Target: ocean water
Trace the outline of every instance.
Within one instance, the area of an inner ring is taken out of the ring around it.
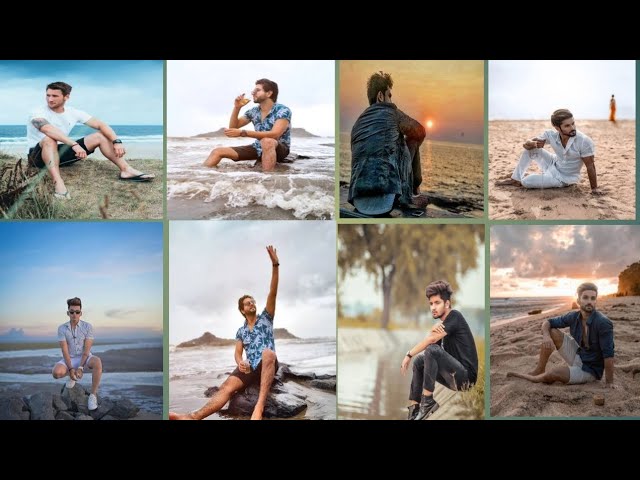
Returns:
[[[182,348],[177,349],[172,344],[169,349],[169,386],[170,410],[180,412],[192,411],[204,405],[208,399],[203,394],[208,387],[220,385],[236,367],[234,360],[234,346]],[[336,375],[336,342],[334,338],[315,339],[276,340],[276,351],[279,363],[288,364],[294,373],[315,373],[319,375]],[[335,394],[328,392],[316,392],[315,402],[321,403],[314,412],[310,411],[305,413],[305,418],[327,418],[327,414],[335,419]],[[222,418],[218,415],[213,414],[210,419]]]
[[[421,162],[423,182],[420,187],[421,192],[441,195],[465,200],[472,208],[466,215],[474,217],[482,217],[484,207],[484,146],[480,145],[429,140],[425,140],[420,148]],[[342,132],[340,147],[340,181],[349,183],[351,174],[350,134]]]
[[[569,307],[572,301],[571,297],[561,297],[521,297],[499,298],[490,298],[490,304],[491,310],[490,321],[493,322],[524,317],[528,317],[528,312],[539,309],[544,313],[550,313],[563,307]]]
[[[125,144],[125,148],[131,145],[135,150],[138,156],[146,158],[162,159],[163,141],[163,125],[110,125]],[[28,149],[26,131],[26,125],[0,125],[0,151],[9,154],[22,156],[26,155]],[[76,125],[70,133],[71,138],[80,138],[97,131],[84,125]]]
[[[167,138],[167,181],[168,213],[170,219],[206,218],[231,219],[330,219],[334,217],[335,153],[334,139],[330,137],[302,138],[293,137],[291,152],[312,158],[298,160],[290,164],[278,164],[273,172],[264,173],[260,170],[253,168],[254,161],[235,162],[225,159],[215,168],[206,168],[202,164],[213,148],[224,146],[238,146],[250,144],[246,139],[216,138]]]
[[[58,347],[46,349],[33,349],[0,351],[0,359],[5,358],[21,358],[39,356],[37,357],[43,356],[56,358],[56,361],[61,358],[61,351],[59,345]],[[92,345],[91,350],[92,354],[96,354],[110,350],[134,349],[141,348],[162,348],[162,342],[142,342],[138,343],[119,343],[99,345]]]

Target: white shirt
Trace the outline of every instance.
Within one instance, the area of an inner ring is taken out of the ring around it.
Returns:
[[[574,184],[579,182],[580,178],[580,172],[583,165],[582,158],[595,155],[595,147],[592,139],[577,130],[575,136],[569,138],[565,148],[561,142],[561,136],[557,130],[545,130],[541,136],[540,134],[537,138],[546,140],[555,153],[556,159],[553,166],[549,170],[552,175],[558,180],[566,184]]]
[[[92,116],[85,112],[65,105],[63,113],[57,113],[51,110],[47,105],[33,110],[29,116],[27,124],[27,145],[28,149],[36,146],[46,135],[34,127],[31,122],[35,118],[44,118],[52,125],[63,131],[64,135],[68,135],[76,124],[80,123],[85,124]]]
[[[58,341],[61,342],[66,340],[68,347],[70,356],[72,357],[81,356],[83,351],[85,339],[93,339],[94,337],[93,329],[92,325],[84,321],[80,320],[75,329],[71,329],[71,321],[67,322],[59,326],[58,331]]]

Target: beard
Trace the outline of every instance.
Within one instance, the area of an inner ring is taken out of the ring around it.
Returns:
[[[596,308],[592,305],[586,305],[584,306],[580,305],[580,308],[582,311],[589,312],[593,311]]]
[[[577,133],[577,132],[578,131],[574,130],[572,131],[567,135],[570,137],[575,137]]]

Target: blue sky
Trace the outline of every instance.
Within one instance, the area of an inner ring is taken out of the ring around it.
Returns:
[[[19,61],[0,61],[0,125],[25,123],[29,112],[44,103],[46,85],[55,81],[63,81],[74,87],[67,105],[80,109],[113,125],[161,125],[163,121],[163,62],[154,60],[138,61],[94,60],[67,60]]]
[[[336,336],[336,227],[334,222],[320,221],[208,221],[170,222],[170,282],[169,286],[170,304],[169,337],[172,344],[199,337],[206,331],[223,338],[234,338],[238,328],[245,322],[237,307],[237,300],[244,294],[254,295],[260,312],[264,308],[269,289],[272,266],[265,247],[270,244],[276,248],[281,266],[274,326],[286,328],[295,335],[302,338]]]
[[[131,338],[145,334],[161,335],[163,320],[163,243],[161,223],[77,222],[14,222],[0,224],[0,264],[2,268],[0,279],[0,335],[5,335],[11,328],[24,329],[26,336],[54,336],[58,326],[68,320],[66,300],[76,296],[81,298],[83,303],[83,319],[93,324],[97,336]]]

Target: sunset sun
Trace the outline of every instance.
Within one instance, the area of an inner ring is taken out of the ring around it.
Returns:
[[[428,129],[431,129],[433,125],[433,121],[431,120],[427,120],[426,125]]]

